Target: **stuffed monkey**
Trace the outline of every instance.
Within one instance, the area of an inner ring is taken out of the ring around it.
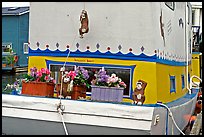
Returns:
[[[138,82],[136,84],[136,88],[134,89],[133,96],[133,103],[138,105],[142,105],[144,103],[145,99],[144,91],[147,85],[147,83],[146,82],[142,80],[138,80]]]
[[[70,83],[74,81],[70,81],[70,78],[64,77],[63,76],[62,90],[62,97],[67,98],[69,96],[71,96],[71,91],[70,93],[72,86],[71,88],[72,83]],[[61,84],[61,79],[62,77],[60,73],[60,83],[56,85],[56,90],[58,95],[60,96]]]
[[[82,10],[82,12],[80,16],[81,26],[81,28],[79,30],[80,38],[83,38],[83,35],[84,33],[88,33],[89,29],[88,24],[88,15],[86,11],[84,10]]]

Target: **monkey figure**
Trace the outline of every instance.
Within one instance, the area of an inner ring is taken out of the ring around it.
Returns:
[[[83,34],[86,33],[88,33],[89,29],[88,24],[88,15],[86,11],[84,10],[82,10],[82,12],[80,16],[80,18],[81,26],[79,30],[80,38],[83,38]]]
[[[145,100],[145,98],[144,91],[147,85],[147,83],[146,82],[142,80],[138,80],[138,82],[136,84],[136,89],[135,87],[132,97],[133,95],[133,103],[139,105],[143,105],[143,104]]]
[[[63,76],[62,90],[62,97],[64,98],[68,98],[68,96],[71,96],[71,87],[72,89],[71,85],[74,84],[72,82],[74,81],[70,81],[70,78],[64,77]],[[60,83],[58,84],[56,84],[56,89],[58,96],[59,97],[60,97],[61,83],[61,75],[60,77]]]

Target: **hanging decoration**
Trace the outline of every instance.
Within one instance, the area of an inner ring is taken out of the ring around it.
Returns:
[[[86,33],[88,33],[89,29],[88,24],[88,16],[87,11],[83,10],[82,11],[80,17],[81,27],[79,29],[80,38],[83,38],[83,34]]]

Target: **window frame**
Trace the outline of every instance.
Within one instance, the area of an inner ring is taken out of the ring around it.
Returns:
[[[28,54],[29,50],[29,44],[28,43],[23,43],[23,52],[24,54]],[[27,51],[25,51],[25,45],[27,44]]]
[[[130,80],[128,95],[123,95],[123,98],[127,98],[131,99],[132,97],[132,95],[133,91],[131,87],[133,86],[132,84],[133,78],[132,80],[133,76],[133,73],[136,66],[137,65],[129,66],[121,66],[115,65],[99,64],[92,64],[80,63],[72,62],[68,62],[67,61],[66,66],[74,66],[78,67],[76,66],[87,67],[98,67],[102,68],[103,67],[106,71],[106,68],[112,68],[129,69],[130,71],[129,78],[130,76],[129,82]],[[50,66],[53,65],[62,65],[65,63],[63,62],[48,60],[46,60],[46,64],[48,69],[50,70]],[[90,95],[92,94],[88,92],[85,94]]]
[[[175,92],[176,94],[176,77],[175,76],[171,76],[170,74],[170,93],[171,93]],[[173,82],[173,86],[172,84]]]

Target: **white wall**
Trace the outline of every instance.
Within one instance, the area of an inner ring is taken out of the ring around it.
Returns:
[[[184,29],[178,27],[178,21],[180,17],[184,18],[184,9],[182,8],[178,10],[174,12],[170,11],[164,3],[154,2],[83,2],[35,2],[31,2],[30,7],[30,45],[32,49],[37,49],[36,42],[40,42],[40,49],[46,49],[45,44],[51,45],[49,49],[53,50],[57,49],[56,43],[60,44],[59,50],[66,50],[66,44],[70,45],[71,52],[77,49],[75,45],[78,43],[80,44],[79,50],[86,51],[86,47],[89,46],[91,51],[97,51],[96,44],[99,43],[100,45],[99,51],[106,52],[108,47],[110,47],[112,53],[117,53],[119,44],[122,46],[121,53],[129,53],[129,49],[132,48],[134,54],[141,54],[141,47],[145,47],[144,53],[148,55],[155,55],[155,50],[159,50],[163,53],[168,53],[174,56],[181,56],[185,59],[184,42]],[[83,39],[80,39],[78,30],[80,26],[79,17],[84,6],[88,13],[89,19],[89,32],[85,34]],[[161,7],[164,12],[163,18],[166,37],[166,45],[165,47],[160,32],[160,11]],[[167,24],[169,20],[171,20],[172,26],[172,31],[171,35],[167,36],[168,29]],[[182,3],[180,3],[181,7],[182,7]]]

